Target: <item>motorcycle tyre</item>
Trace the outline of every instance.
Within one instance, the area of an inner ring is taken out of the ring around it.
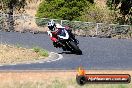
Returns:
[[[82,55],[82,52],[76,44],[72,41],[69,42],[69,43],[72,49],[71,48],[71,52],[76,53],[78,55]]]

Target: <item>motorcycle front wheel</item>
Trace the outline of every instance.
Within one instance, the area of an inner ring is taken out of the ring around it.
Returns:
[[[69,43],[71,51],[72,52],[77,54],[78,55],[82,55],[82,52],[76,44],[72,41],[69,42]]]

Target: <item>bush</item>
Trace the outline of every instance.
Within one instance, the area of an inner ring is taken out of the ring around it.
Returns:
[[[131,21],[129,17],[131,17],[132,11],[132,0],[107,0],[107,4],[106,2],[107,6],[111,9],[109,10],[114,10],[116,14],[119,14],[115,17],[118,19],[114,19],[120,24],[130,24],[131,26]]]
[[[40,4],[38,9],[37,12],[36,16],[39,17],[48,18],[61,19],[68,20],[72,20],[77,19],[80,15],[81,17],[81,13],[85,7],[90,6],[88,5],[89,1],[88,3],[89,0],[52,0],[48,1],[50,0],[45,0],[44,2],[43,0],[41,4]],[[92,2],[93,0],[92,1],[90,0]]]
[[[114,17],[115,14],[107,8],[106,8],[99,6],[98,6],[94,4],[95,5],[90,5],[90,7],[85,8],[84,12],[82,12],[82,16],[80,16],[80,20],[85,21],[93,22],[102,23],[112,23],[113,22],[115,18],[114,19],[115,15]]]
[[[39,26],[44,26],[48,23],[49,19],[46,19],[36,18],[36,24]]]

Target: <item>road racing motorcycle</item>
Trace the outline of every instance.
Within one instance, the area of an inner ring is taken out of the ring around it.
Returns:
[[[81,49],[80,51],[79,45],[78,47],[79,42],[75,37],[75,35],[71,32],[72,31],[64,28],[62,29],[61,30],[60,34],[58,34],[57,39],[58,37],[58,42],[54,42],[53,40],[53,43],[54,47],[59,48],[57,47],[61,48],[65,51],[72,51],[70,52],[74,53],[78,55],[81,55],[82,53]]]

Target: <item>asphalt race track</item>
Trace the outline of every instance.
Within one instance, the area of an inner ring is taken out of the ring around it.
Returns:
[[[119,39],[121,40],[113,39],[101,38],[97,38],[81,37],[77,36],[77,38],[80,42],[79,46],[82,51],[83,51],[83,55],[78,55],[67,53],[62,53],[62,51],[61,49],[57,49],[52,46],[52,43],[47,34],[36,34],[26,33],[8,32],[0,32],[0,39],[1,43],[13,44],[17,45],[18,44],[24,47],[30,48],[34,46],[39,46],[53,52],[56,52],[63,55],[63,59],[57,61],[44,63],[25,64],[20,64],[22,65],[16,64],[18,65],[12,65],[0,66],[0,70],[40,70],[55,69],[70,70],[77,69],[77,67],[81,65],[82,66],[86,69],[127,69],[132,69],[132,40],[127,40]]]

